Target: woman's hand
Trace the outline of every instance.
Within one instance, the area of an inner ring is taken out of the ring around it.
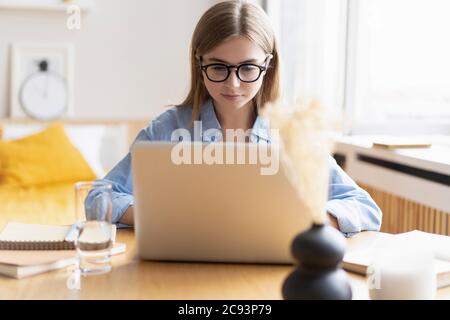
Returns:
[[[134,206],[130,205],[123,215],[119,221],[120,223],[130,225],[134,225],[134,212],[133,207]]]
[[[334,228],[338,230],[339,230],[339,227],[337,219],[329,213],[327,213],[329,225]]]

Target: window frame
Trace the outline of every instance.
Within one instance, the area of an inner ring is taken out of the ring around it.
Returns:
[[[356,117],[356,113],[363,107],[358,105],[358,73],[360,70],[358,67],[358,34],[360,26],[359,22],[360,18],[359,0],[346,0],[347,5],[346,26],[346,40],[345,69],[343,112],[346,120],[344,124],[344,134],[350,135],[359,134],[372,134],[377,133],[403,135],[416,134],[450,134],[450,119],[443,120],[439,121],[426,119],[400,119],[381,121],[376,122],[372,121],[362,121]]]

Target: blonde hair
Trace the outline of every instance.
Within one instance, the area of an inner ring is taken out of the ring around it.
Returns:
[[[208,96],[207,90],[203,82],[200,64],[199,57],[203,55],[224,41],[233,37],[242,36],[257,44],[268,54],[272,54],[273,57],[264,77],[262,86],[254,99],[257,110],[259,110],[268,102],[274,102],[279,98],[280,94],[279,53],[274,33],[269,20],[265,12],[258,6],[244,1],[233,0],[221,2],[215,5],[206,11],[200,19],[196,27],[192,37],[190,53],[191,75],[191,84],[189,93],[182,103],[183,106],[192,106],[193,110],[192,115],[192,121],[198,120],[202,106]]]

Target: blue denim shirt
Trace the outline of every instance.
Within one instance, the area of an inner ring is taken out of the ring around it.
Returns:
[[[364,230],[379,230],[381,223],[382,212],[367,192],[362,189],[339,167],[334,159],[330,155],[330,169],[329,192],[326,210],[337,219],[341,232],[348,237]],[[216,141],[221,138],[216,136],[220,130],[220,125],[216,116],[212,100],[207,100],[201,109],[200,117],[202,136],[194,135],[191,123],[192,108],[184,106],[173,107],[164,112],[152,121],[148,127],[140,131],[134,142],[143,141],[171,141],[172,132],[177,129],[182,128],[190,131],[192,139],[207,142]],[[117,223],[129,206],[133,204],[133,196],[131,166],[131,153],[129,152],[101,181],[112,183],[113,195],[113,222]],[[270,143],[269,127],[264,118],[258,116],[251,131],[250,141],[254,143]]]

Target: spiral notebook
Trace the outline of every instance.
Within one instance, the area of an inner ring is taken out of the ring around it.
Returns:
[[[58,226],[50,225],[28,224],[11,222],[7,224],[0,234],[0,250],[75,250],[75,242],[76,230],[75,225],[69,226]],[[116,232],[116,225],[111,225],[111,236],[112,235],[111,239],[114,243]]]

